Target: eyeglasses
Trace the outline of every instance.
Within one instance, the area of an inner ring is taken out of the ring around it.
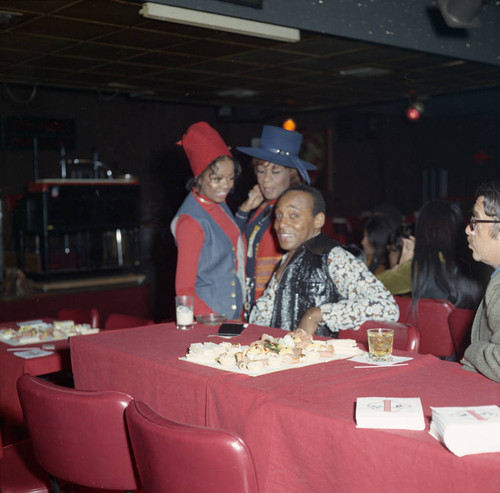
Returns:
[[[476,225],[479,223],[500,223],[500,220],[486,220],[478,219],[474,217],[471,217],[469,223],[470,230],[473,231],[476,229]]]

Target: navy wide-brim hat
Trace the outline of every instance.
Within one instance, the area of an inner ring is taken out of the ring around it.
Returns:
[[[302,135],[298,132],[286,130],[282,128],[273,126],[264,125],[261,137],[260,147],[237,147],[237,149],[243,153],[262,160],[267,161],[287,167],[297,169],[300,175],[305,182],[310,184],[310,178],[308,174],[308,170],[317,170],[316,166],[299,158],[299,153],[302,141]]]

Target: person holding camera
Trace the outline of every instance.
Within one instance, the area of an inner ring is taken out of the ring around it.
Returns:
[[[415,245],[415,237],[413,234],[413,225],[404,223],[400,225],[390,234],[387,245],[388,257],[390,269],[384,271],[376,276],[393,295],[411,295],[412,286],[411,282],[412,276],[412,260],[414,255]]]

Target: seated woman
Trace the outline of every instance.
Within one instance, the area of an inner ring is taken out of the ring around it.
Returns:
[[[365,221],[363,225],[363,237],[361,244],[366,257],[366,262],[367,266],[372,273],[376,275],[386,270],[388,263],[387,252],[386,248],[389,236],[395,225],[389,218],[383,215],[374,215]]]
[[[415,238],[413,235],[413,225],[404,223],[399,226],[393,231],[389,237],[387,248],[390,268],[376,275],[376,276],[393,295],[411,295],[411,269],[415,243]]]
[[[431,201],[421,208],[418,216],[414,238],[407,232],[405,237],[401,238],[402,246],[400,259],[395,267],[376,276],[393,295],[402,295],[411,294],[413,305],[420,299],[445,299],[458,308],[476,308],[482,296],[483,287],[471,274],[471,263],[470,254],[467,250],[463,232],[464,226],[463,220],[459,207],[455,204],[442,201]]]
[[[412,291],[413,305],[419,299],[425,298],[440,299],[446,299],[458,308],[477,308],[482,295],[482,289],[480,283],[470,276],[471,266],[471,259],[464,233],[464,222],[459,206],[453,203],[435,200],[424,205],[419,212],[416,227],[416,237],[414,257],[412,263]]]

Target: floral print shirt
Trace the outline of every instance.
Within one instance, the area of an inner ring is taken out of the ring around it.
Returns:
[[[399,309],[393,297],[380,281],[376,279],[363,262],[341,247],[334,247],[328,254],[328,269],[331,277],[342,299],[336,303],[326,303],[320,306],[324,322],[333,333],[345,329],[357,329],[365,320],[374,320],[397,321],[399,316]],[[258,299],[250,315],[250,322],[258,325],[269,326],[274,308],[275,292],[279,284],[276,280],[276,274],[274,274],[262,296]],[[288,254],[283,257],[282,262],[286,261]]]

